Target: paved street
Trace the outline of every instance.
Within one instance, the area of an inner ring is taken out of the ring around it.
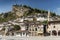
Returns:
[[[14,37],[8,36],[10,37],[7,36],[5,37],[0,37],[1,40],[60,40],[60,37],[59,36],[55,36],[51,37],[52,36],[42,37]]]

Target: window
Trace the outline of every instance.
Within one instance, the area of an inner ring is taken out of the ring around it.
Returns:
[[[60,29],[58,32],[58,36],[60,36]]]
[[[37,31],[37,28],[35,28],[35,31]]]
[[[56,26],[52,27],[55,28],[55,27]]]
[[[54,29],[52,32],[52,35],[56,36],[57,34],[57,33]]]

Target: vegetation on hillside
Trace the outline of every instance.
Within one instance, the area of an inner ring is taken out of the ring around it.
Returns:
[[[13,14],[15,13],[9,12],[1,14],[0,15],[0,22],[7,22],[7,21],[16,19],[16,16]]]
[[[28,12],[28,13],[25,12],[24,16],[28,16],[28,15],[35,15],[36,13],[45,14],[47,15],[48,14],[48,11],[45,10],[41,10],[36,8],[31,8],[30,6],[27,6],[27,5],[23,5],[23,7],[30,9]],[[56,16],[56,13],[50,12],[52,18],[53,17]],[[21,5],[22,6],[22,5]]]
[[[22,28],[18,25],[14,25],[14,29],[16,30],[20,30]]]
[[[31,10],[27,11],[29,12],[25,12],[23,16],[34,15],[38,13],[43,14],[48,14],[48,11],[44,10],[42,10],[35,8],[31,8],[30,6],[24,5],[13,5],[15,6],[19,8],[19,7],[23,7]],[[13,20],[17,18],[15,13],[9,12],[5,13],[1,13],[0,16],[0,22],[5,22],[11,20]],[[56,16],[56,13],[52,13],[52,11],[50,16],[52,17]]]

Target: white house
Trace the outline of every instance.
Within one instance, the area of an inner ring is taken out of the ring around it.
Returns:
[[[29,25],[28,29],[29,33],[29,36],[39,36],[43,35],[43,31],[44,33],[43,29],[43,25],[38,22],[34,23],[36,22],[30,22]]]
[[[33,21],[33,17],[29,16],[31,17],[25,17],[25,19],[23,20]]]
[[[17,18],[17,19],[13,21],[17,22],[15,21],[19,22],[23,22],[24,20],[24,18]]]
[[[51,34],[52,35],[56,35],[54,36],[59,35],[60,35],[60,21],[50,21],[48,25],[48,27],[47,32]]]
[[[37,17],[37,19],[36,17],[37,21],[46,21],[48,19],[44,17]]]

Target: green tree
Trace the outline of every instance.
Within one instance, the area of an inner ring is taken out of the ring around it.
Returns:
[[[50,15],[53,17],[56,16],[56,13],[52,13],[51,11]]]
[[[8,13],[5,13],[4,16],[5,19],[8,15]]]
[[[14,29],[16,30],[20,30],[22,28],[18,25],[14,25]]]
[[[35,7],[34,12],[39,13],[41,13],[41,10],[40,10],[36,8]]]
[[[48,23],[47,19],[46,21],[43,21],[42,24],[47,24]]]

